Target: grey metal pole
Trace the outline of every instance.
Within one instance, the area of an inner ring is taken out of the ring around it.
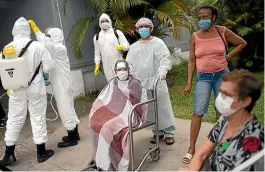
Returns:
[[[129,114],[129,131],[130,147],[130,156],[131,154],[130,158],[131,164],[131,169],[129,170],[133,171],[134,169],[134,152],[133,133],[132,120],[132,116],[134,112],[134,106],[133,106],[130,111]]]
[[[154,107],[155,117],[155,121],[156,125],[155,123],[156,133],[156,147],[159,148],[159,131],[158,116],[158,112],[157,97],[157,86],[159,81],[158,80],[157,78],[156,81],[155,81],[153,90],[154,94]]]

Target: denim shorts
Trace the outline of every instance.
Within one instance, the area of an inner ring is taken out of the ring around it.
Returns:
[[[197,72],[196,77],[196,83],[194,97],[194,108],[193,113],[196,114],[200,115],[204,115],[208,113],[209,100],[210,100],[212,89],[214,93],[214,99],[216,99],[216,98],[219,93],[219,88],[221,87],[222,81],[222,75],[229,72],[229,70],[230,69],[226,68],[221,71],[213,73],[207,73]]]

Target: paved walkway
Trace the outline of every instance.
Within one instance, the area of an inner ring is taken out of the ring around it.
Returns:
[[[21,133],[20,140],[16,147],[16,152],[17,162],[9,168],[13,170],[26,171],[66,171],[80,170],[86,167],[87,164],[91,157],[92,146],[90,140],[88,122],[88,116],[90,109],[90,105],[85,106],[85,102],[77,102],[75,106],[79,117],[81,121],[79,128],[81,140],[77,146],[63,149],[57,148],[57,143],[66,132],[62,126],[61,122],[58,118],[55,122],[47,122],[48,128],[49,139],[47,143],[47,148],[51,148],[55,151],[55,155],[47,161],[43,163],[38,163],[36,159],[36,147],[33,142],[29,118],[26,123]],[[189,133],[190,121],[188,120],[176,119],[177,129],[176,143],[174,145],[170,146],[165,145],[164,141],[161,141],[161,159],[157,162],[146,161],[141,170],[156,171],[175,171],[182,167],[186,167],[181,161],[183,156],[188,149],[189,141]],[[147,150],[153,146],[149,142],[149,140],[152,136],[150,131],[146,130],[141,130],[135,133],[135,149],[136,163],[140,163],[139,162]],[[212,124],[204,123],[202,125],[200,134],[198,140],[199,145],[206,137],[212,126]],[[0,157],[2,157],[4,152],[3,129],[0,129]],[[49,107],[47,115],[48,117],[52,117],[55,115]]]

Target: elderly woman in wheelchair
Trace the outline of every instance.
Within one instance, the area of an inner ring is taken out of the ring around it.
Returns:
[[[129,165],[130,145],[129,136],[128,138],[129,129],[128,120],[129,112],[133,105],[142,102],[147,101],[147,94],[145,89],[143,89],[139,81],[133,78],[129,73],[129,64],[124,60],[118,60],[115,65],[115,72],[117,76],[111,80],[105,88],[101,92],[93,104],[91,111],[89,115],[93,149],[91,165],[98,169],[110,171],[126,171]],[[134,113],[133,122],[134,127],[140,126],[146,122],[148,110],[147,104],[137,107]]]

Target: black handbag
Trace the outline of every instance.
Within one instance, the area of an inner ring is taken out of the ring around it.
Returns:
[[[225,47],[226,55],[229,53],[226,43],[223,37],[220,32],[219,28],[216,26],[215,27],[216,29],[223,42]],[[230,71],[236,70],[235,69],[233,65],[232,62],[225,57],[228,63],[228,67]]]

